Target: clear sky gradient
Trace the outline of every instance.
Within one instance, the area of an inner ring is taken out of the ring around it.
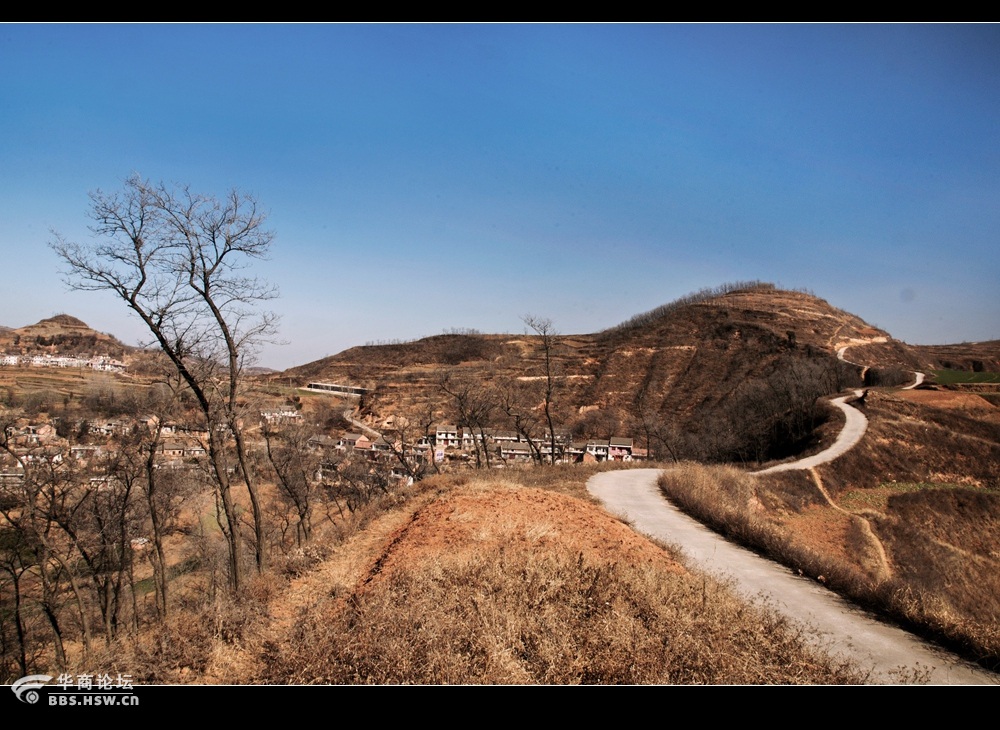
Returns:
[[[54,229],[73,241],[87,239],[89,191],[115,191],[130,173],[219,195],[238,186],[263,202],[276,237],[271,258],[257,270],[282,290],[272,307],[281,316],[284,345],[266,347],[259,362],[278,369],[300,364],[367,342],[417,338],[456,328],[522,333],[524,313],[550,318],[561,333],[593,332],[704,287],[753,278],[811,292],[915,345],[1000,339],[1000,25],[34,25],[0,26],[0,324],[16,328],[65,311],[133,345],[145,337],[140,325],[112,295],[68,291],[49,243]]]

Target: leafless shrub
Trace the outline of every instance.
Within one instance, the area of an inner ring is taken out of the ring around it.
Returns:
[[[623,332],[643,327],[681,308],[736,291],[770,291],[775,289],[774,284],[756,280],[731,282],[715,287],[702,289],[684,296],[646,312],[634,316],[618,325],[605,330],[600,334],[611,334]]]
[[[864,379],[864,385],[872,387],[891,387],[907,385],[913,382],[914,376],[912,372],[896,367],[888,368],[871,368],[866,371]]]
[[[329,552],[326,546],[310,543],[291,552],[276,567],[279,573],[286,577],[296,577],[304,574],[317,565],[327,556]]]
[[[266,613],[267,602],[273,597],[277,585],[271,577],[252,579],[238,595],[221,594],[217,600],[194,604],[188,598],[187,605],[173,614],[168,621],[150,627],[137,635],[122,636],[96,653],[88,667],[78,667],[82,673],[100,665],[103,672],[129,674],[137,684],[181,683],[201,679],[221,646],[238,644],[254,637]]]

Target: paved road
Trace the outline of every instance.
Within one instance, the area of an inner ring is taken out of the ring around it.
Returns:
[[[869,369],[869,367],[865,366],[846,360],[845,353],[849,346],[843,346],[837,350],[837,356],[839,360],[862,368],[861,374],[862,378]],[[915,382],[902,388],[904,390],[914,389],[922,383],[924,382],[925,374],[914,370]],[[884,341],[884,338],[879,338],[874,341]]]
[[[856,408],[847,405],[847,400],[850,396],[839,397],[829,401],[842,411],[846,420],[836,439],[829,448],[805,458],[759,470],[756,474],[769,474],[776,471],[789,471],[801,469],[811,469],[816,466],[832,461],[842,454],[847,452],[857,444],[868,429],[868,420],[863,413]],[[860,397],[864,390],[855,390],[854,395]]]
[[[381,433],[375,430],[353,417],[353,408],[348,408],[343,413],[343,418],[367,436],[373,439],[377,439],[382,437]]]
[[[857,409],[846,404],[848,396],[843,396],[829,401],[844,413],[846,420],[845,424],[834,443],[827,449],[815,455],[791,462],[781,464],[756,472],[762,474],[784,471],[808,469],[832,461],[855,446],[861,439],[867,428],[867,418]],[[860,397],[864,391],[856,390],[855,395]]]
[[[929,672],[928,681],[933,684],[987,685],[1000,683],[1000,678],[922,641],[906,632],[879,622],[815,582],[796,575],[783,566],[730,543],[673,507],[658,490],[656,481],[660,471],[655,469],[634,469],[600,473],[588,480],[588,490],[601,501],[610,512],[620,515],[632,523],[636,530],[667,543],[677,545],[695,567],[732,580],[735,589],[748,598],[761,598],[783,614],[810,627],[810,635],[816,644],[838,655],[856,660],[860,666],[871,669],[871,683],[897,684],[907,679],[906,668],[919,672]]]

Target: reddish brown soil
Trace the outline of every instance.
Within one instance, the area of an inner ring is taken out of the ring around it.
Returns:
[[[538,489],[509,487],[493,487],[488,490],[467,489],[441,497],[415,513],[412,520],[393,535],[387,550],[378,562],[378,570],[386,574],[399,566],[411,567],[421,562],[443,562],[460,559],[468,554],[499,550],[532,551],[554,547],[592,561],[627,562],[632,564],[673,561],[664,550],[637,534],[627,525],[611,517],[602,508],[575,498]],[[675,562],[674,570],[684,570]]]
[[[813,506],[800,513],[787,516],[783,520],[787,527],[799,542],[817,553],[829,556],[839,561],[852,562],[852,558],[847,551],[850,522],[849,516],[828,507]]]
[[[999,409],[988,401],[976,394],[960,392],[949,390],[934,390],[914,389],[897,391],[896,395],[904,400],[933,407],[954,409],[978,413],[997,413]]]
[[[342,602],[365,590],[366,586],[391,574],[393,570],[435,562],[443,564],[486,551],[533,551],[548,547],[589,560],[634,564],[658,562],[669,570],[681,573],[687,571],[664,549],[645,538],[595,504],[573,497],[545,490],[485,482],[480,485],[467,486],[443,494],[429,493],[414,498],[406,507],[388,512],[338,548],[320,565],[285,586],[269,605],[269,622],[257,639],[283,644],[291,640],[297,620],[321,604],[330,611],[329,597]],[[232,681],[232,677],[250,676],[260,659],[255,648],[247,647],[216,653],[207,672],[196,680],[203,683]]]

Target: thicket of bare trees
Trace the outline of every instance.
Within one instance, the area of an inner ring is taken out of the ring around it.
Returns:
[[[830,356],[807,358],[789,354],[777,360],[766,375],[744,379],[729,395],[716,405],[703,409],[684,421],[680,430],[667,428],[662,423],[652,425],[653,440],[658,440],[681,458],[718,463],[747,462],[759,463],[792,455],[807,447],[817,428],[829,416],[824,397],[861,384],[857,369]]]
[[[140,318],[195,400],[208,434],[208,448],[213,477],[225,517],[220,523],[229,544],[229,579],[234,590],[244,583],[241,526],[232,490],[235,482],[245,485],[253,514],[253,546],[257,571],[265,569],[264,515],[256,479],[248,457],[244,433],[243,373],[262,343],[276,334],[276,318],[259,307],[277,295],[272,285],[243,273],[249,262],[267,257],[274,235],[266,227],[266,217],[254,197],[235,189],[222,198],[197,194],[185,186],[172,187],[131,176],[120,193],[91,193],[92,240],[86,243],[69,242],[57,235],[52,247],[66,264],[67,283],[76,290],[112,293]]]
[[[460,425],[473,431],[476,435],[475,459],[477,468],[491,468],[491,450],[486,431],[494,426],[494,414],[497,404],[494,389],[478,379],[454,377],[447,373],[440,381],[441,390],[450,397]]]
[[[39,671],[64,670],[133,640],[149,629],[168,637],[185,611],[246,596],[225,591],[229,565],[201,509],[212,503],[214,469],[205,457],[170,458],[165,447],[189,437],[178,436],[178,428],[198,410],[166,405],[155,418],[140,419],[134,415],[118,419],[123,431],[113,436],[88,439],[84,457],[72,453],[77,434],[42,445],[24,441],[24,411],[0,407],[0,678],[0,683]],[[269,486],[270,501],[262,506],[269,523],[265,536],[274,555],[269,570],[294,571],[326,549],[313,539],[317,529],[333,521],[333,535],[347,534],[383,504],[392,503],[406,479],[391,454],[380,459],[311,443],[316,423],[265,425],[259,440],[256,435],[248,451],[258,480]],[[181,511],[186,504],[196,509],[184,517]],[[224,527],[222,512],[215,514]]]
[[[526,314],[522,320],[537,337],[541,355],[538,369],[525,377],[497,377],[490,380],[448,372],[439,379],[439,389],[446,396],[458,426],[470,429],[475,435],[475,468],[490,468],[497,460],[496,447],[491,443],[490,432],[496,430],[512,430],[528,447],[532,461],[537,465],[556,462],[559,452],[555,410],[557,395],[558,369],[556,361],[558,334],[551,320]]]
[[[279,429],[265,422],[262,431],[264,437],[266,456],[278,488],[278,500],[286,507],[291,509],[294,515],[295,546],[300,547],[312,536],[312,520],[321,480],[322,458],[308,443],[312,433],[311,426],[299,424]]]
[[[689,305],[698,303],[736,291],[771,291],[775,289],[774,284],[757,280],[731,282],[715,287],[705,288],[678,298],[670,302],[643,313],[638,314],[619,324],[604,330],[602,334],[609,335],[642,328],[677,310]]]
[[[136,428],[123,435],[117,448],[93,455],[87,460],[71,457],[66,448],[50,445],[35,445],[18,441],[22,412],[0,409],[0,455],[7,471],[0,488],[0,675],[2,682],[31,672],[43,658],[49,668],[67,668],[66,642],[71,640],[82,645],[84,661],[99,637],[108,645],[123,633],[138,630],[142,614],[137,573],[148,576],[145,561],[151,566],[156,618],[164,619],[167,611],[167,588],[163,541],[175,527],[179,509],[191,487],[189,472],[153,471],[152,464],[159,432]]]

